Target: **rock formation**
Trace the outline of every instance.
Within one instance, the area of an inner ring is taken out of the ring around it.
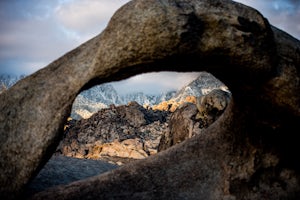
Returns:
[[[179,106],[177,110],[173,113],[172,114],[169,121],[169,128],[162,136],[158,147],[158,151],[162,151],[168,149],[168,148],[196,135],[196,134],[200,134],[200,122],[196,122],[196,116],[198,112],[196,105],[191,103],[186,103],[180,106]]]
[[[141,159],[157,153],[157,151],[161,136],[168,128],[168,124],[166,123],[168,116],[168,112],[148,110],[135,102],[131,102],[127,105],[117,106],[111,105],[110,108],[104,109],[101,110],[90,118],[80,120],[67,129],[65,136],[58,147],[57,152],[67,156],[82,158],[99,159],[121,164],[126,163],[134,159]]]
[[[195,118],[201,121],[201,127],[207,127],[217,120],[225,110],[230,101],[231,95],[229,92],[221,90],[222,89],[213,89],[209,94],[202,96],[197,97],[196,104],[198,111],[198,113]]]
[[[209,126],[218,119],[225,110],[230,101],[230,93],[219,89],[214,89],[209,93],[205,95],[200,96],[196,98],[196,102],[192,103],[185,103],[181,104],[171,116],[169,122],[169,128],[162,136],[158,147],[158,151],[165,150],[170,147],[196,135],[201,134],[201,130]]]
[[[111,172],[38,193],[32,199],[205,199],[300,199],[300,164],[297,158],[299,150],[297,135],[299,131],[300,111],[300,72],[300,42],[286,33],[269,24],[267,20],[257,11],[241,4],[227,0],[133,0],[117,11],[111,19],[106,29],[99,35],[73,50],[34,74],[25,78],[0,95],[0,186],[1,199],[13,199],[20,195],[24,186],[41,168],[54,152],[62,136],[64,124],[70,113],[72,103],[79,92],[96,84],[123,79],[138,73],[167,70],[176,71],[208,71],[227,85],[232,93],[232,98],[223,115],[202,133],[151,157],[125,165]]]

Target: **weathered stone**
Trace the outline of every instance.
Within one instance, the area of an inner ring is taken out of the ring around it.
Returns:
[[[232,93],[232,98],[223,115],[202,133],[154,156],[122,166],[112,172],[48,190],[36,195],[33,199],[189,199],[299,199],[300,194],[299,175],[300,164],[298,158],[299,147],[297,136],[300,118],[300,69],[300,42],[294,38],[274,27],[257,11],[241,4],[225,0],[147,0],[133,0],[117,11],[111,19],[106,29],[99,35],[32,75],[24,79],[0,95],[0,187],[1,199],[11,199],[17,197],[26,183],[34,176],[53,153],[63,133],[63,126],[70,112],[72,102],[80,90],[99,83],[123,79],[138,73],[167,70],[176,71],[208,71],[225,83]]]
[[[186,103],[182,105],[171,115],[169,122],[169,131],[168,131],[162,136],[158,149],[158,151],[166,150],[168,148],[196,135],[200,133],[200,123],[196,121],[196,116],[198,112],[196,105],[191,103]]]
[[[201,121],[201,127],[207,127],[210,125],[219,118],[219,117],[224,111],[229,103],[231,96],[232,95],[228,92],[224,91],[220,89],[215,89],[206,95],[202,95],[204,96],[197,97],[196,105],[198,110],[198,114],[196,115],[196,119]]]
[[[97,160],[80,159],[58,155],[53,155],[44,167],[39,173],[26,187],[26,196],[34,195],[33,194],[44,190],[51,187],[59,185],[65,185],[75,181],[94,176],[117,168],[117,166],[112,164]]]
[[[171,114],[169,122],[169,131],[167,131],[163,134],[159,145],[158,150],[159,151],[165,150],[170,147],[196,135],[202,133],[201,129],[206,128],[218,119],[225,110],[230,101],[231,93],[227,92],[220,89],[215,89],[206,95],[200,96],[193,100],[194,104],[192,103],[187,103],[181,104],[175,112]]]

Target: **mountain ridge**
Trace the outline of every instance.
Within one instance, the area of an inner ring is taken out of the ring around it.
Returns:
[[[119,94],[113,86],[113,85],[109,83],[98,85],[88,90],[84,91],[77,96],[73,104],[71,115],[73,119],[89,118],[95,113],[104,108],[108,108],[112,104],[117,106],[120,105],[125,105],[132,101],[134,101],[141,105],[145,107],[152,108],[164,102],[185,102],[188,97],[192,96],[196,97],[205,95],[214,89],[218,88],[223,90],[228,91],[228,89],[225,84],[220,81],[215,77],[209,73],[205,72],[201,72],[198,77],[177,91],[168,91],[161,93],[157,95],[150,94],[146,94],[143,92],[138,92],[130,93],[123,95]]]

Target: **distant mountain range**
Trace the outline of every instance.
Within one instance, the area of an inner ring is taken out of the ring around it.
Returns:
[[[212,90],[216,88],[221,88],[224,90],[228,90],[226,86],[212,75],[206,72],[201,72],[199,76],[188,84],[178,91],[169,91],[156,95],[151,95],[140,92],[132,93],[124,95],[118,94],[114,87],[110,84],[106,84],[98,85],[88,90],[82,92],[78,95],[73,104],[71,115],[72,118],[76,119],[85,118],[89,118],[93,114],[104,108],[106,108],[113,104],[117,106],[117,105],[121,105],[128,104],[128,102],[135,101],[141,105],[151,107],[160,103],[166,101],[172,100],[178,102],[183,101],[189,96],[200,96],[204,95],[208,93]]]
[[[141,105],[151,107],[160,103],[166,101],[172,100],[178,102],[184,101],[188,96],[200,96],[204,95],[208,93],[213,89],[218,88],[222,88],[223,90],[227,90],[226,86],[212,75],[206,72],[201,72],[199,76],[188,84],[178,91],[167,91],[163,93],[156,95],[146,94],[143,92],[139,92],[131,93],[123,95],[119,94],[111,84],[104,84],[98,85],[82,92],[77,96],[73,104],[71,113],[71,117],[75,119],[88,118],[93,114],[104,108],[106,108],[113,104],[117,106],[120,105],[128,104],[128,102],[135,101]],[[24,75],[17,77],[16,76],[0,75],[0,92],[9,88],[19,80],[25,77]]]
[[[146,94],[142,92],[138,92],[122,95],[118,94],[114,87],[110,84],[102,84],[91,88],[91,89],[81,92],[76,98],[73,104],[71,115],[72,118],[76,119],[85,118],[89,118],[93,114],[104,108],[106,108],[113,104],[117,106],[127,104],[128,102],[135,101],[140,105],[151,106],[155,105],[163,101],[167,101],[176,95],[176,91],[169,91],[158,95],[154,95]]]
[[[18,81],[21,79],[25,78],[25,75],[17,76],[8,75],[4,74],[0,74],[0,93],[5,90],[6,90],[12,86]]]

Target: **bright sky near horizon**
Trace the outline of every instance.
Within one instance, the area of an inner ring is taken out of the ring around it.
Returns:
[[[19,75],[24,74],[28,75],[47,65],[67,52],[75,48],[89,39],[100,33],[106,26],[110,18],[118,8],[128,2],[128,0],[34,0],[27,1],[16,0],[0,0],[0,74],[4,74]],[[263,1],[253,0],[235,0],[257,9],[275,26],[287,32],[298,39],[300,39],[300,0],[267,0]],[[197,75],[193,73],[184,74],[163,72],[165,73],[156,73],[137,76],[122,82],[122,84],[117,85],[122,91],[131,88],[130,84],[133,84],[149,91],[153,91],[173,89],[180,87],[196,77]]]

